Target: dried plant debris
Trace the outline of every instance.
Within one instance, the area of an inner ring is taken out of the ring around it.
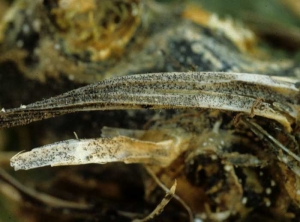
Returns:
[[[2,53],[1,60],[2,62],[14,60],[13,56],[18,59],[14,61],[18,64],[18,68],[29,78],[43,81],[50,76],[59,79],[59,75],[66,75],[71,79],[75,78],[79,81],[85,81],[89,79],[94,82],[96,73],[104,69],[103,65],[96,64],[106,60],[119,60],[136,31],[141,22],[142,4],[141,0],[111,1],[107,0],[101,1],[95,0],[81,1],[58,0],[32,1],[17,0],[13,5],[4,18],[0,26],[0,36]],[[88,65],[91,78],[83,77]],[[35,71],[41,72],[38,75],[31,73]]]
[[[201,73],[187,72],[189,73],[162,73],[142,75],[134,75],[107,80],[68,92],[59,96],[28,105],[21,105],[20,108],[12,109],[3,109],[0,115],[0,126],[7,127],[26,124],[30,122],[79,111],[104,110],[129,109],[141,109],[192,108],[207,108],[225,110],[250,114],[264,117],[276,120],[281,123],[289,131],[291,131],[291,124],[296,122],[298,116],[299,90],[294,83],[278,80],[276,78],[262,75],[234,73],[215,73],[213,72]]]
[[[139,141],[126,137],[120,136],[111,139],[103,138],[96,139],[70,140],[46,146],[41,149],[35,149],[31,152],[17,154],[11,161],[16,170],[23,169],[30,169],[49,165],[53,166],[86,164],[93,163],[104,164],[104,163],[121,161],[127,163],[143,163],[164,165],[168,163],[172,160],[172,153],[178,150],[169,150],[176,146],[172,140],[168,140],[156,143]]]
[[[51,19],[58,28],[58,34],[63,41],[63,46],[68,54],[74,54],[84,58],[84,54],[90,53],[90,61],[101,61],[113,55],[110,54],[120,55],[138,27],[141,19],[141,4],[140,0],[116,1],[111,1],[107,0],[101,1],[90,0],[86,1],[77,1],[60,0],[56,1],[44,1]]]
[[[146,217],[142,219],[136,219],[132,221],[135,222],[145,222],[151,220],[156,216],[160,214],[161,214],[164,209],[164,207],[168,204],[175,193],[177,182],[176,184],[176,180],[175,182],[168,192],[156,208]]]
[[[117,75],[122,76],[137,73],[168,71],[185,71],[189,70],[202,71],[216,71],[262,73],[272,75],[281,75],[296,76],[299,71],[299,63],[288,57],[280,60],[252,53],[257,47],[254,34],[246,28],[242,28],[230,20],[221,20],[215,15],[211,14],[208,20],[200,23],[190,15],[191,11],[183,6],[175,10],[171,7],[151,7],[152,1],[129,0],[123,1],[98,1],[94,0],[84,1],[77,1],[78,7],[72,7],[72,1],[59,0],[51,1],[35,1],[17,0],[2,22],[0,63],[14,62],[24,77],[44,83],[51,77],[58,81],[66,78],[77,83],[89,83],[102,80]],[[208,14],[206,11],[197,13],[197,15]],[[182,17],[177,15],[182,13]]]
[[[36,1],[16,0],[7,11],[0,25],[0,106],[0,128],[9,128],[20,125],[27,125],[7,130],[1,129],[2,137],[7,138],[16,131],[23,135],[19,143],[1,141],[2,167],[10,171],[6,150],[27,149],[12,157],[10,163],[16,170],[36,170],[11,172],[20,182],[13,179],[5,171],[0,170],[0,191],[11,199],[19,206],[16,215],[26,221],[146,221],[154,216],[153,221],[296,221],[300,218],[299,143],[299,61],[291,56],[277,60],[258,46],[256,34],[238,21],[221,18],[200,8],[188,7],[185,1],[175,6],[152,1],[132,0],[119,1],[73,0]],[[73,113],[54,120],[38,121]],[[75,139],[67,139],[69,135],[76,131]],[[29,152],[28,147],[37,147]],[[39,138],[31,143],[31,138]],[[52,168],[44,166],[61,166]]]
[[[289,133],[292,129],[290,125],[297,121],[298,113],[298,90],[293,83],[280,81],[268,76],[249,74],[227,73],[164,73],[160,74],[136,75],[109,80],[81,88],[47,100],[28,105],[23,105],[19,108],[3,110],[0,114],[0,125],[6,127],[28,123],[32,121],[78,111],[149,108],[153,109],[172,108],[206,108],[239,112],[248,114],[252,117],[256,115],[276,120],[282,124]],[[163,166],[168,164],[183,151],[178,148],[179,139],[162,141],[155,143],[149,143],[133,140],[127,137],[116,137],[112,139],[71,140],[43,147],[43,149],[36,149],[29,153],[21,153],[12,158],[12,165],[17,169],[27,169],[49,165],[68,165],[92,163],[103,163],[117,161],[131,162],[158,163]],[[300,160],[293,152],[288,154],[298,161]],[[135,146],[139,147],[139,151],[131,148]],[[288,149],[283,148],[285,153]]]
[[[157,109],[184,108],[181,113],[170,116],[154,117],[145,130],[135,130],[112,128],[103,128],[102,138],[90,139],[76,139],[59,142],[15,155],[11,160],[11,165],[16,169],[30,169],[44,166],[77,165],[92,163],[124,162],[145,164],[165,186],[172,186],[172,181],[177,180],[177,194],[184,204],[182,208],[191,210],[195,217],[204,220],[225,221],[236,217],[241,218],[251,217],[250,212],[260,206],[270,208],[274,218],[280,206],[282,195],[288,195],[287,205],[298,208],[299,199],[291,195],[296,194],[300,188],[295,182],[293,186],[278,179],[284,174],[291,181],[297,180],[300,174],[299,163],[299,150],[297,138],[298,111],[299,107],[297,82],[293,79],[251,74],[233,73],[162,73],[121,77],[86,86],[43,101],[13,109],[5,109],[0,114],[2,127],[7,127],[78,111],[121,109]],[[157,185],[152,183],[147,183],[147,198],[151,197]],[[268,175],[270,181],[264,181],[265,177],[260,177],[262,172]],[[291,212],[281,217],[297,217]],[[271,188],[278,184],[276,192]],[[290,212],[287,207],[284,212]]]

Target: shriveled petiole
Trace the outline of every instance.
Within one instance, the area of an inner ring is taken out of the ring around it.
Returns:
[[[207,108],[223,110],[246,113],[252,116],[255,115],[273,119],[281,123],[285,127],[287,131],[291,131],[291,124],[296,121],[298,115],[299,103],[299,90],[292,81],[283,80],[278,78],[264,75],[239,73],[195,72],[183,72],[179,73],[159,73],[140,75],[134,75],[116,78],[89,85],[63,94],[52,98],[17,108],[7,110],[3,109],[0,113],[0,127],[10,127],[24,124],[69,113],[81,111],[102,110],[133,109],[141,109],[145,108],[154,109],[181,108]]]

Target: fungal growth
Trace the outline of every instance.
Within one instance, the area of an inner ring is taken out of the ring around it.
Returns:
[[[74,112],[82,111],[103,110],[132,109],[152,109],[205,108],[238,112],[265,117],[279,122],[289,131],[291,131],[291,124],[296,122],[298,114],[298,103],[299,91],[295,84],[290,82],[279,80],[275,77],[253,74],[208,72],[204,73],[192,72],[182,73],[158,73],[143,75],[135,75],[116,78],[89,85],[63,94],[52,98],[31,104],[14,109],[6,109],[0,113],[0,127],[8,127],[26,124],[35,121]]]
[[[289,133],[293,130],[292,125],[297,123],[299,104],[298,100],[299,91],[292,79],[283,81],[279,78],[262,75],[235,73],[217,73],[213,72],[203,73],[187,72],[189,73],[161,73],[127,76],[104,81],[77,89],[52,98],[17,108],[3,110],[0,114],[0,126],[7,127],[24,124],[43,119],[80,111],[126,109],[161,109],[200,108],[221,111],[227,111],[239,113],[235,118],[238,119],[245,115],[252,118],[256,116],[274,120],[281,124],[284,130]],[[43,166],[73,165],[80,164],[116,162],[154,164],[161,166],[168,166],[183,152],[187,150],[190,136],[182,137],[182,133],[167,132],[158,134],[166,136],[160,140],[150,142],[145,139],[152,131],[134,132],[135,139],[126,136],[116,135],[110,138],[70,140],[49,145],[27,152],[18,154],[11,159],[11,165],[16,169],[30,169]],[[251,122],[248,118],[242,117],[244,123],[257,135],[282,152],[296,162],[291,168],[299,176],[300,171],[298,167],[299,157],[270,136],[259,126]],[[280,162],[287,158],[279,157]]]
[[[153,219],[159,221],[224,221],[297,221],[300,216],[300,141],[299,110],[300,106],[299,83],[300,63],[297,55],[299,36],[298,22],[288,22],[284,5],[274,0],[270,3],[265,2],[260,13],[251,10],[249,15],[244,13],[243,4],[259,9],[261,1],[245,1],[240,5],[223,12],[209,11],[207,4],[219,4],[215,1],[176,1],[132,0],[15,0],[0,2],[0,107],[0,207],[12,212],[12,220],[41,221],[148,221]],[[273,23],[269,16],[271,8],[278,15],[283,15]],[[7,221],[10,215],[0,213],[0,221]],[[227,17],[229,11],[238,12]],[[15,203],[2,198],[2,194]]]

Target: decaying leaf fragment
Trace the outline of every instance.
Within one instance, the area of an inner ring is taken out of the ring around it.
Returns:
[[[59,142],[34,149],[28,152],[21,152],[11,158],[11,165],[17,170],[23,169],[24,170],[47,166],[76,165],[96,163],[101,164],[112,162],[137,163],[152,164],[163,166],[167,166],[182,152],[187,148],[182,138],[171,135],[165,135],[163,131],[140,131],[130,130],[132,135],[136,134],[137,139],[126,136],[120,135],[109,138],[83,139],[75,139]],[[151,141],[141,140],[141,138],[149,137],[149,135],[164,135],[161,141],[157,142]],[[109,128],[103,128],[103,136],[109,135]],[[126,135],[126,130],[119,129],[118,133],[123,131]]]
[[[80,140],[69,140],[48,145],[33,150],[29,152],[21,153],[14,156],[11,160],[11,165],[17,170],[21,169],[25,170],[45,166],[76,165],[94,163],[103,164],[109,162],[113,162],[122,161],[126,163],[143,163],[164,165],[169,163],[173,159],[172,156],[173,151],[171,150],[174,146],[172,140],[164,141],[157,143],[136,140],[126,137],[120,136],[113,138],[84,139]]]
[[[181,73],[158,73],[143,75],[135,75],[115,78],[86,86],[63,94],[52,98],[17,108],[4,110],[0,114],[0,127],[9,127],[20,125],[69,113],[81,111],[103,110],[136,109],[201,108],[206,108],[246,113],[247,114],[260,116],[278,121],[285,127],[287,131],[291,131],[291,124],[295,122],[298,115],[299,95],[299,91],[295,83],[276,79],[277,78],[264,75],[239,73],[197,72],[183,72]]]
[[[44,166],[77,165],[93,163],[101,164],[111,162],[138,163],[148,165],[166,187],[171,186],[175,178],[178,181],[177,194],[187,206],[190,218],[197,213],[200,219],[204,218],[223,220],[229,219],[238,211],[242,217],[251,207],[247,206],[247,199],[253,195],[262,198],[256,202],[268,206],[279,204],[278,198],[270,196],[274,188],[267,187],[265,191],[260,183],[258,167],[273,168],[281,164],[272,164],[278,160],[286,166],[296,175],[300,175],[298,154],[294,147],[289,147],[290,142],[295,143],[295,135],[297,131],[299,104],[299,90],[294,80],[255,74],[229,73],[206,73],[189,72],[185,73],[161,73],[121,77],[86,86],[46,100],[12,109],[4,109],[0,114],[0,127],[9,127],[79,111],[123,109],[153,109],[204,108],[182,110],[181,115],[176,114],[170,118],[160,116],[162,122],[152,119],[152,125],[141,130],[123,129],[103,127],[101,138],[68,140],[48,145],[15,155],[10,161],[15,170],[30,169]],[[276,127],[267,132],[265,126],[274,122]],[[242,128],[234,124],[235,119],[244,124]],[[246,178],[242,184],[239,180],[239,174]],[[272,155],[268,158],[264,157],[266,152]],[[261,149],[262,144],[266,144],[266,150]],[[147,192],[154,191],[149,185]],[[291,188],[288,194],[296,192]],[[282,132],[282,137],[275,133]],[[248,181],[248,175],[253,179]]]
[[[291,125],[297,121],[299,105],[299,91],[295,83],[273,77],[262,75],[234,73],[199,73],[190,72],[186,73],[159,73],[144,75],[136,75],[117,78],[86,86],[49,99],[14,109],[3,110],[0,114],[0,126],[9,127],[77,111],[103,110],[114,109],[135,109],[148,108],[152,109],[171,108],[186,108],[190,107],[207,108],[245,113],[253,117],[255,115],[275,120],[282,124],[287,131],[291,131]],[[134,163],[157,164],[163,166],[169,165],[187,147],[182,145],[180,139],[166,138],[159,141],[151,142],[144,139],[138,140],[122,136],[116,136],[111,138],[105,138],[78,140],[71,140],[57,143],[27,152],[18,154],[11,159],[11,165],[17,169],[29,169],[49,165],[53,166],[111,162],[120,161],[127,163]],[[293,154],[293,158],[299,161],[298,157]]]

